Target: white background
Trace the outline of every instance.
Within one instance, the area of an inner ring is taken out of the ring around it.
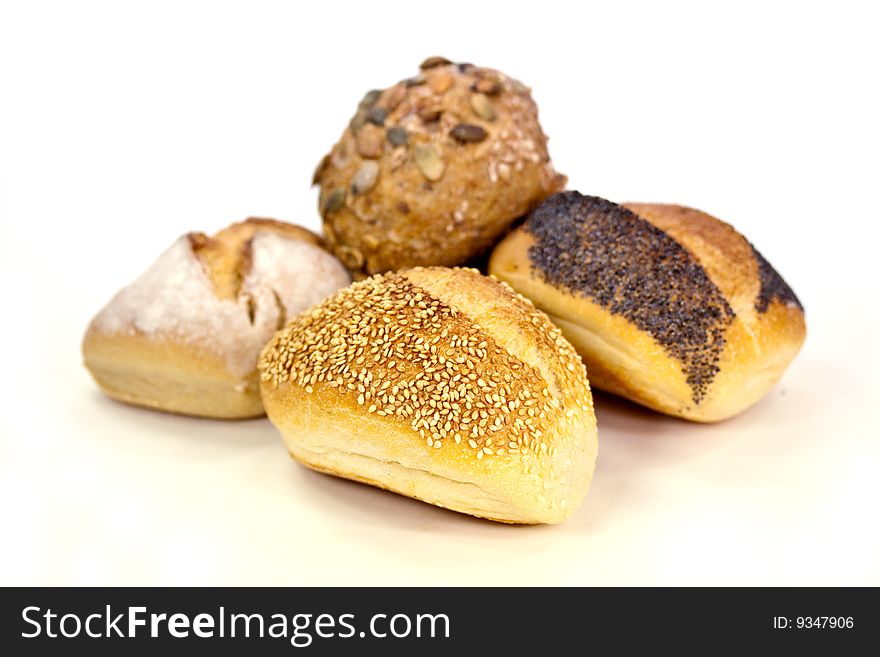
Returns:
[[[0,9],[0,280],[3,286],[0,439],[0,584],[880,584],[880,460],[877,285],[878,165],[878,20],[869,3],[634,3],[478,2],[437,3],[222,2],[3,2]],[[78,343],[92,314],[184,231],[213,230],[252,214],[274,216],[317,228],[316,195],[308,186],[313,167],[338,137],[364,91],[412,75],[423,58],[434,54],[500,68],[532,85],[557,168],[569,175],[571,188],[617,200],[676,202],[698,207],[731,222],[749,237],[794,287],[807,309],[809,339],[781,383],[753,409],[721,425],[697,427],[597,394],[601,454],[587,502],[566,524],[553,527],[507,527],[465,517],[373,489],[308,472],[291,461],[268,420],[228,423],[179,418],[122,406],[102,397],[82,367]]]

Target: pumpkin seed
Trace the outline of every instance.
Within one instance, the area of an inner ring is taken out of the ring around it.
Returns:
[[[440,66],[448,65],[453,63],[451,61],[441,56],[432,56],[424,60],[420,65],[420,70],[426,70]]]
[[[519,94],[526,94],[530,93],[531,89],[525,84],[518,80],[513,80],[512,86],[514,91]]]
[[[325,200],[324,205],[325,212],[331,213],[339,210],[342,206],[345,200],[346,190],[342,187],[336,187],[328,194]]]
[[[484,93],[474,93],[471,95],[470,102],[471,106],[476,115],[485,120],[492,121],[496,118],[495,110],[491,101]]]
[[[431,181],[436,181],[441,178],[445,169],[445,165],[434,147],[429,144],[417,144],[414,153],[414,159],[417,165],[424,177]]]
[[[382,126],[389,112],[384,107],[373,106],[367,113],[367,121],[375,125]]]
[[[366,122],[367,117],[365,111],[360,110],[353,116],[349,123],[349,127],[352,132],[355,133],[363,127]]]
[[[386,135],[388,142],[395,146],[405,145],[408,140],[408,134],[406,130],[398,125],[388,129]]]
[[[360,269],[364,262],[363,254],[358,250],[352,247],[344,246],[338,246],[335,252],[336,256],[340,259],[347,268],[351,270],[355,270]]]
[[[369,190],[374,186],[377,180],[379,172],[379,166],[377,162],[370,160],[363,163],[353,178],[351,184],[351,190],[353,194],[359,194]]]
[[[381,95],[382,91],[380,90],[374,89],[367,92],[359,104],[360,109],[368,110],[373,107],[378,100]]]
[[[476,143],[481,142],[487,138],[488,134],[483,128],[477,125],[464,123],[460,123],[453,128],[450,133],[456,140],[462,143]]]

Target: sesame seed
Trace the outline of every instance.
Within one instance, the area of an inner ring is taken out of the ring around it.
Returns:
[[[507,348],[460,310],[444,303],[410,281],[405,274],[389,273],[361,280],[301,314],[277,334],[264,351],[259,364],[261,377],[275,386],[300,385],[309,393],[322,386],[342,401],[347,397],[388,422],[409,428],[421,443],[432,449],[453,448],[469,450],[480,459],[504,453],[520,455],[530,444],[532,450],[545,444],[550,427],[562,414],[560,402],[591,407],[588,388],[578,356],[542,312],[536,311],[532,304],[491,279],[498,292],[509,296],[510,302],[539,340],[545,342],[561,359],[554,386],[567,379],[577,382],[584,396],[565,401],[550,393],[548,382],[539,370],[513,356]]]

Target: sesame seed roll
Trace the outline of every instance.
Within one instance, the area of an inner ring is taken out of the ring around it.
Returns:
[[[434,267],[377,275],[356,283],[298,316],[269,343],[260,357],[261,391],[269,418],[279,428],[293,457],[314,469],[378,486],[453,510],[509,523],[552,523],[562,521],[580,505],[590,482],[597,450],[596,427],[589,385],[581,359],[546,316],[505,284],[472,270]]]

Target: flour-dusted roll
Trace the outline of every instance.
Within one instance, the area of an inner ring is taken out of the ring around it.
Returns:
[[[82,345],[85,364],[104,393],[121,401],[165,411],[215,418],[242,418],[263,415],[255,362],[260,350],[287,319],[351,282],[341,262],[321,248],[320,238],[304,228],[268,219],[252,218],[222,230],[213,237],[191,232],[177,240],[139,279],[118,293],[90,324]]]
[[[806,335],[803,308],[791,288],[751,244],[731,226],[704,213],[676,205],[618,204],[568,191],[549,198],[495,248],[490,260],[490,271],[543,309],[582,355],[594,385],[668,414],[703,422],[719,421],[740,412],[760,399],[778,379],[799,350]]]
[[[415,268],[368,278],[340,291],[297,317],[267,345],[260,358],[262,396],[270,420],[279,428],[292,456],[313,469],[377,486],[460,512],[508,523],[553,523],[562,521],[578,507],[587,492],[597,452],[596,425],[585,368],[574,350],[542,312],[507,286],[472,269]]]

